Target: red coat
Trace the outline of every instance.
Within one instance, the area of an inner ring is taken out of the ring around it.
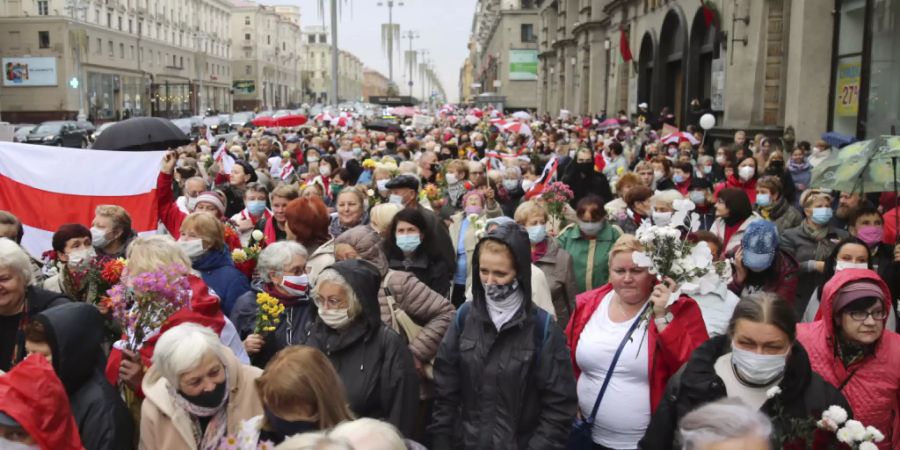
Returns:
[[[714,193],[716,199],[718,198],[718,194],[722,189],[729,188],[734,188],[743,190],[746,193],[750,200],[751,205],[755,205],[756,201],[756,187],[757,181],[755,178],[744,182],[734,175],[732,175],[727,178],[725,182],[718,185],[717,186]]]
[[[172,189],[173,175],[160,172],[158,176],[156,193],[157,193],[158,218],[176,241],[180,236],[180,227],[187,215],[179,209],[175,202],[174,193]]]
[[[165,331],[180,324],[189,322],[209,327],[219,335],[225,324],[225,318],[220,308],[220,301],[218,297],[209,293],[209,289],[203,281],[198,277],[190,275],[189,279],[192,292],[190,303],[190,308],[184,308],[174,313],[163,325],[158,333],[147,340],[139,351],[143,366],[148,369],[152,363],[152,357],[156,342]],[[119,376],[119,367],[121,363],[122,355],[120,350],[113,348],[109,355],[105,372],[108,381],[113,385],[117,385]],[[144,396],[139,390],[138,395]]]
[[[679,300],[669,308],[674,318],[661,334],[657,329],[653,321],[650,322],[648,336],[651,409],[655,410],[664,393],[666,384],[671,376],[688,360],[693,350],[709,339],[699,306],[689,297],[682,295]],[[566,335],[575,374],[577,380],[581,373],[576,360],[576,351],[580,336],[584,328],[605,297],[612,289],[612,285],[609,283],[596,289],[581,294],[576,297],[576,308],[566,329]]]
[[[832,305],[836,292],[849,282],[865,279],[877,283],[884,292],[884,309],[889,310],[891,297],[887,286],[874,271],[860,269],[847,269],[838,272],[824,287],[820,307],[814,322],[797,324],[797,338],[807,351],[812,369],[826,381],[836,387],[846,383],[841,391],[851,406],[854,417],[865,425],[877,427],[887,438],[878,445],[880,450],[900,449],[900,335],[890,330],[885,330],[881,338],[876,344],[874,354],[848,367],[834,354],[835,334]]]
[[[0,378],[0,410],[18,422],[43,450],[83,450],[80,436],[69,403],[68,396],[62,383],[57,376],[51,364],[42,356],[32,355],[25,359]]]

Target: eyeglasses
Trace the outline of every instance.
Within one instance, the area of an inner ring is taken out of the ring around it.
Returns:
[[[855,321],[860,322],[864,322],[870,315],[874,320],[879,321],[884,320],[887,316],[887,312],[883,310],[878,310],[874,311],[852,311],[848,313],[851,318]]]
[[[343,299],[336,297],[332,297],[324,298],[320,296],[316,296],[313,300],[318,307],[322,307],[323,306],[327,309],[339,309],[344,307],[345,302]]]

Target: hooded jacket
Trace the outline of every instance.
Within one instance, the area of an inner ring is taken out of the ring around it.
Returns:
[[[728,335],[712,337],[694,351],[690,359],[669,381],[665,394],[651,418],[650,424],[637,448],[648,450],[674,450],[676,427],[683,416],[698,407],[727,396],[723,380],[716,374],[714,366],[719,357],[731,351],[731,339]],[[852,415],[849,405],[840,392],[811,370],[807,354],[800,342],[795,342],[786,363],[784,376],[779,385],[782,393],[764,403],[760,410],[768,416],[776,418],[773,424],[776,436],[785,424],[778,420],[777,406],[783,407],[783,418],[818,419],[823,411],[834,405],[842,407]]]
[[[514,224],[503,224],[483,238],[497,241],[508,247],[513,255],[519,289],[523,290],[523,302],[518,312],[498,332],[489,314],[484,287],[479,276],[473,277],[473,301],[463,324],[451,325],[440,347],[434,366],[434,375],[437,392],[432,420],[429,431],[434,437],[433,450],[456,448],[473,449],[560,449],[564,447],[572,420],[577,410],[575,383],[563,334],[557,324],[551,321],[545,332],[545,339],[539,353],[535,347],[534,336],[537,317],[536,307],[532,304],[530,247],[527,234],[522,227]],[[472,273],[479,274],[482,241],[475,250]]]
[[[203,280],[215,294],[220,297],[222,309],[226,315],[230,314],[239,297],[252,292],[248,279],[234,265],[230,252],[227,247],[220,250],[210,250],[204,253],[200,258],[193,262],[193,268],[200,273]]]
[[[387,421],[395,426],[405,435],[411,435],[414,430],[419,393],[418,378],[411,355],[403,338],[382,323],[377,295],[381,279],[379,273],[370,263],[358,260],[349,260],[336,263],[329,267],[339,273],[347,282],[361,304],[362,311],[345,330],[337,331],[325,324],[318,315],[307,325],[302,344],[317,348],[327,355],[342,380],[351,409],[359,417],[369,417]]]
[[[69,406],[69,402],[63,385],[57,377],[50,363],[43,356],[32,355],[13,368],[10,372],[0,376],[0,410],[15,420],[36,442],[42,450],[79,450],[83,449],[78,431]]]
[[[103,370],[106,358],[102,351],[101,346],[104,336],[103,320],[96,307],[83,303],[70,303],[48,309],[33,319],[43,325],[52,351],[52,365],[67,391],[71,408],[86,450],[115,450],[132,447],[134,438],[134,423],[117,390],[104,379]]]
[[[798,324],[798,340],[807,349],[812,369],[833,386],[839,387],[853,409],[856,419],[867,425],[876,426],[885,436],[885,440],[878,445],[880,449],[900,448],[900,335],[885,328],[881,338],[875,343],[874,353],[846,368],[842,362],[835,354],[836,336],[839,331],[835,329],[833,305],[837,292],[847,284],[855,281],[866,280],[876,283],[884,293],[884,310],[890,311],[890,293],[885,283],[873,271],[860,269],[846,269],[836,273],[824,288],[820,307],[815,322]]]
[[[24,342],[25,343],[24,335],[17,326],[21,318],[16,316],[0,317],[0,371],[9,371],[12,363],[16,363],[25,358]],[[34,286],[28,286],[25,290],[25,299],[27,311],[26,320],[30,320],[43,311],[49,308],[70,302],[69,298],[62,294],[41,289]]]

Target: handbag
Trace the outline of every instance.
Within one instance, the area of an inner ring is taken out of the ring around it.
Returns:
[[[424,327],[419,325],[402,309],[397,304],[388,286],[389,280],[393,272],[389,269],[381,285],[384,290],[385,296],[392,318],[392,328],[397,332],[405,336],[408,342],[412,342],[417,337]],[[423,362],[423,368],[427,379],[433,380],[433,361]]]
[[[614,355],[606,376],[600,389],[592,410],[590,416],[585,419],[576,418],[571,429],[566,448],[566,450],[591,450],[594,446],[592,438],[592,432],[595,419],[602,399],[611,379],[618,360],[625,345],[629,340],[643,318],[650,303],[648,302],[637,316],[620,343]]]

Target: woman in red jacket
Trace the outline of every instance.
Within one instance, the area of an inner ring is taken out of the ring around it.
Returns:
[[[824,287],[817,321],[798,325],[798,339],[808,352],[812,369],[828,382],[839,389],[849,402],[856,419],[868,426],[874,426],[884,434],[886,439],[877,445],[883,450],[900,448],[900,356],[900,335],[884,328],[890,309],[890,293],[886,285],[875,272],[867,269],[847,269],[839,271]]]
[[[576,378],[580,411],[583,417],[590,416],[604,384],[608,383],[599,405],[591,434],[597,449],[635,449],[649,423],[651,414],[661,399],[667,381],[688,359],[692,351],[708,338],[699,307],[690,297],[682,296],[670,306],[666,306],[675,286],[671,280],[657,284],[647,268],[635,264],[631,255],[644,250],[639,241],[631,235],[624,235],[614,244],[609,255],[610,283],[576,297],[577,305],[566,332]],[[612,368],[615,353],[621,354]],[[611,367],[613,376],[605,383]]]
[[[727,177],[725,183],[721,185],[717,188],[716,195],[723,189],[732,188],[741,189],[746,193],[752,204],[756,204],[756,184],[759,177],[759,171],[757,165],[756,159],[750,155],[742,160],[740,160],[734,173]]]

